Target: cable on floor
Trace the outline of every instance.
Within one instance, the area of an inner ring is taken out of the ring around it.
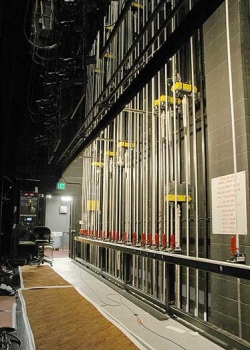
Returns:
[[[109,306],[113,307],[117,307],[122,305],[126,307],[136,318],[137,322],[148,331],[155,335],[160,337],[174,344],[180,348],[184,350],[188,350],[182,346],[174,341],[170,339],[167,337],[163,336],[147,327],[148,326],[145,326],[137,314],[128,306],[123,302],[122,301],[122,296],[116,293],[109,293],[105,295],[107,299],[108,299],[114,302],[116,304],[110,304],[103,301],[98,295],[83,278],[82,276],[82,272],[79,268],[80,276],[81,280],[85,283],[88,288],[95,294],[97,298],[101,301],[102,305],[98,305],[101,307]],[[110,298],[110,296],[117,296],[121,299],[118,301],[111,298]]]

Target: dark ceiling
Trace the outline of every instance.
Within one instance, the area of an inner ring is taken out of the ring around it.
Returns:
[[[46,192],[54,188],[55,184],[72,160],[69,144],[84,120],[84,95],[86,80],[86,68],[89,63],[93,63],[93,59],[89,54],[95,36],[103,22],[103,17],[106,10],[107,1],[101,0],[65,0],[49,1],[43,0],[43,8],[40,7],[40,3],[33,0],[1,0],[0,5],[1,27],[0,31],[1,47],[1,176],[16,181],[16,179],[26,182],[32,180],[39,181],[40,191]],[[51,3],[55,5],[51,10]],[[35,7],[36,2],[39,6]]]

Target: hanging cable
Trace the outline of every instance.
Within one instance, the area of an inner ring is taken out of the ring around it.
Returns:
[[[26,39],[29,43],[32,46],[39,49],[44,50],[51,50],[59,46],[60,44],[59,42],[48,46],[41,46],[36,44],[30,40],[27,34],[25,29],[25,25],[27,20],[28,12],[28,10],[30,6],[30,1],[32,0],[29,0],[27,3],[25,15],[23,25],[23,32]]]

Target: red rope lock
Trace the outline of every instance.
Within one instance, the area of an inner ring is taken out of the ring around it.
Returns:
[[[163,234],[162,237],[162,246],[165,247],[166,247],[166,234]]]
[[[115,231],[115,240],[118,241],[119,240],[119,236],[118,231]]]
[[[132,243],[135,244],[136,244],[137,238],[137,236],[135,232],[132,234]]]
[[[152,244],[152,233],[148,233],[147,245],[148,244],[150,247]]]
[[[232,256],[234,256],[236,252],[236,238],[237,237],[233,236],[232,235],[231,240],[230,248]]]
[[[127,233],[125,232],[123,232],[123,241],[126,242],[127,240]]]
[[[159,245],[159,234],[155,234],[155,246],[158,247]]]
[[[173,249],[174,251],[175,247],[175,236],[173,233],[170,238],[170,245],[171,249]]]
[[[146,243],[146,234],[144,233],[142,233],[141,241],[142,245],[145,245]]]

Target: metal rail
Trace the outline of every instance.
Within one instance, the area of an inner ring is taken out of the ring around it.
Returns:
[[[217,274],[250,280],[250,266],[227,262],[207,259],[205,258],[194,257],[161,251],[159,251],[137,247],[121,244],[119,244],[86,238],[80,237],[76,237],[75,240],[76,241],[82,242],[102,247],[113,249],[122,252],[134,255],[148,258],[176,265],[183,266]]]

